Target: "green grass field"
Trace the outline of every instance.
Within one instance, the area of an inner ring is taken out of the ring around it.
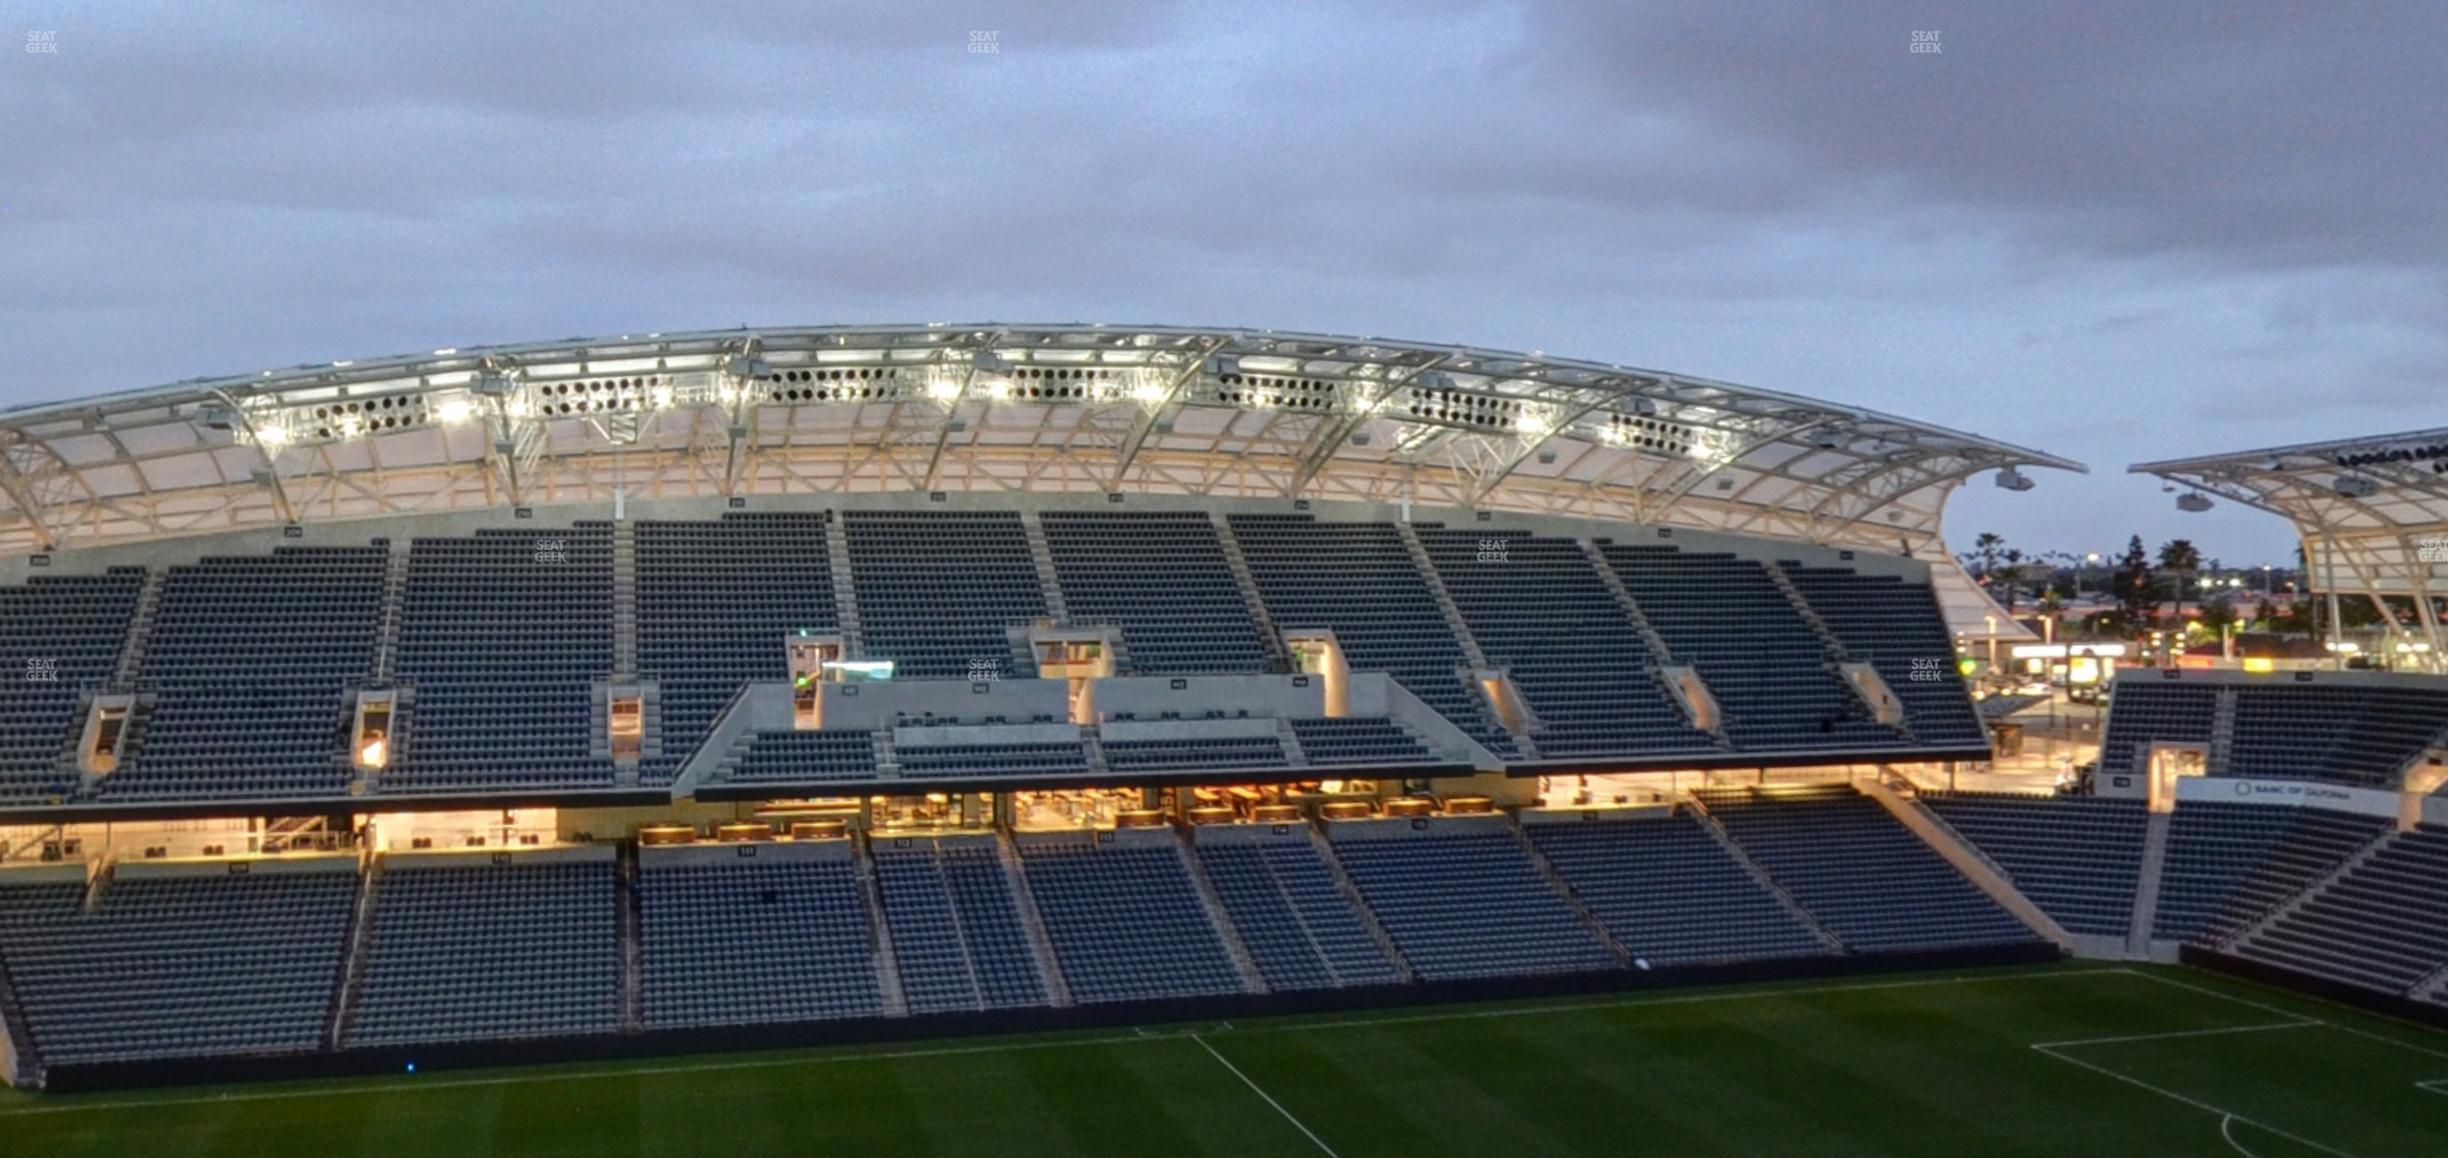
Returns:
[[[2080,965],[1848,980],[1038,1036],[333,1081],[76,1096],[0,1095],[0,1153],[25,1154],[588,1155],[736,1154],[1305,1156],[1540,1155],[2237,1155],[2265,1157],[2448,1155],[2448,1036],[2193,971]]]

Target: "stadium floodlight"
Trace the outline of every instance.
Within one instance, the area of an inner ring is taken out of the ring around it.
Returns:
[[[197,408],[195,414],[196,421],[208,428],[221,431],[228,431],[240,425],[240,415],[235,407],[221,403],[208,403]]]
[[[474,415],[474,404],[466,397],[450,397],[438,401],[431,412],[436,421],[448,425],[464,422]]]
[[[2190,513],[2201,513],[2212,509],[2214,503],[2209,497],[2198,492],[2188,492],[2179,496],[2176,502],[2177,509]]]
[[[2358,475],[2349,474],[2340,476],[2333,481],[2332,488],[2339,496],[2355,499],[2369,498],[2378,493],[2380,485],[2376,480]]]
[[[1999,470],[1995,477],[1995,485],[2002,489],[2018,492],[2025,492],[2033,489],[2036,484],[2027,476],[2021,473],[2016,467],[2008,466]]]

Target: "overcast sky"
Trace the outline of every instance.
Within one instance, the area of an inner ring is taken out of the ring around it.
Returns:
[[[2027,495],[1967,487],[1948,520],[1957,546],[1991,528],[2030,548],[2098,549],[2185,533],[2231,564],[2289,555],[2283,523],[2229,507],[2192,517],[2125,465],[2141,459],[2448,424],[2448,7],[2155,2],[2074,15],[2033,6],[1857,3],[1814,17],[1789,4],[1087,3],[904,5],[601,4],[582,21],[522,16],[517,5],[439,0],[377,5],[0,3],[0,339],[0,403],[35,401],[313,360],[599,333],[758,324],[955,320],[1144,321],[1293,328],[1484,344],[1671,369],[1860,404],[2021,442],[2090,463],[2088,479],[2045,473]]]

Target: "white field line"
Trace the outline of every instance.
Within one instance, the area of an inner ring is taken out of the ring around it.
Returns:
[[[2349,1153],[2282,1130],[2241,1114],[2164,1088],[2131,1076],[2062,1052],[2046,1044],[2037,1044],[2029,1047],[2041,1054],[2148,1091],[2193,1108],[2222,1117],[2221,1135],[2235,1146],[2228,1129],[2231,1121],[2240,1121],[2269,1133],[2337,1158],[2356,1158]],[[2288,1025],[2262,1028],[2298,1028]]]
[[[1274,1098],[1269,1093],[1199,1035],[1194,1033],[1189,1037],[1305,1136],[1321,1151],[1331,1158],[1339,1158],[1338,1154],[1320,1138],[1305,1124]]]
[[[2222,1137],[2233,1149],[2249,1158],[2260,1158],[2255,1153],[2242,1145],[2232,1134],[2232,1126],[2237,1119],[2230,1115],[2222,1120],[2220,1131]]]
[[[2044,1050],[2135,1042],[2205,1037],[2325,1026],[2323,1022],[2305,1018],[2282,1022],[2104,1037],[2035,1043],[2031,1048]]]
[[[2135,975],[2151,981],[2285,1016],[2302,1016],[2272,1005],[2152,973],[2135,972]],[[2448,1052],[2419,1045],[2394,1037],[2331,1021],[2311,1019],[2324,1027],[2442,1060],[2448,1060]]]

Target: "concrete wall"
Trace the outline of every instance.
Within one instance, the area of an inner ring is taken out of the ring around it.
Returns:
[[[848,837],[809,840],[708,843],[672,846],[642,846],[639,850],[640,867],[648,870],[696,865],[725,864],[749,861],[764,863],[812,863],[845,862],[853,860],[853,843]]]
[[[521,864],[609,862],[617,859],[617,848],[612,843],[550,847],[495,847],[386,853],[383,859],[384,867],[392,870],[434,868],[480,868],[500,863]]]
[[[1215,845],[1233,845],[1296,842],[1306,842],[1309,838],[1309,825],[1303,821],[1290,822],[1209,824],[1194,825],[1189,829],[1193,843]]]
[[[1589,822],[1634,821],[1652,821],[1672,818],[1672,804],[1661,803],[1650,805],[1573,808],[1524,808],[1516,814],[1521,825],[1565,824]]]
[[[1332,840],[1408,839],[1467,832],[1501,832],[1512,822],[1501,813],[1471,816],[1394,817],[1357,820],[1332,820],[1325,822],[1325,830]]]
[[[120,859],[112,869],[113,876],[120,881],[232,875],[253,875],[337,872],[354,873],[359,865],[358,856],[351,853],[214,858],[141,860]]]
[[[1149,828],[1082,829],[1019,831],[1012,835],[1016,845],[1062,844],[1119,847],[1176,847],[1179,841],[1175,832],[1169,825]]]

